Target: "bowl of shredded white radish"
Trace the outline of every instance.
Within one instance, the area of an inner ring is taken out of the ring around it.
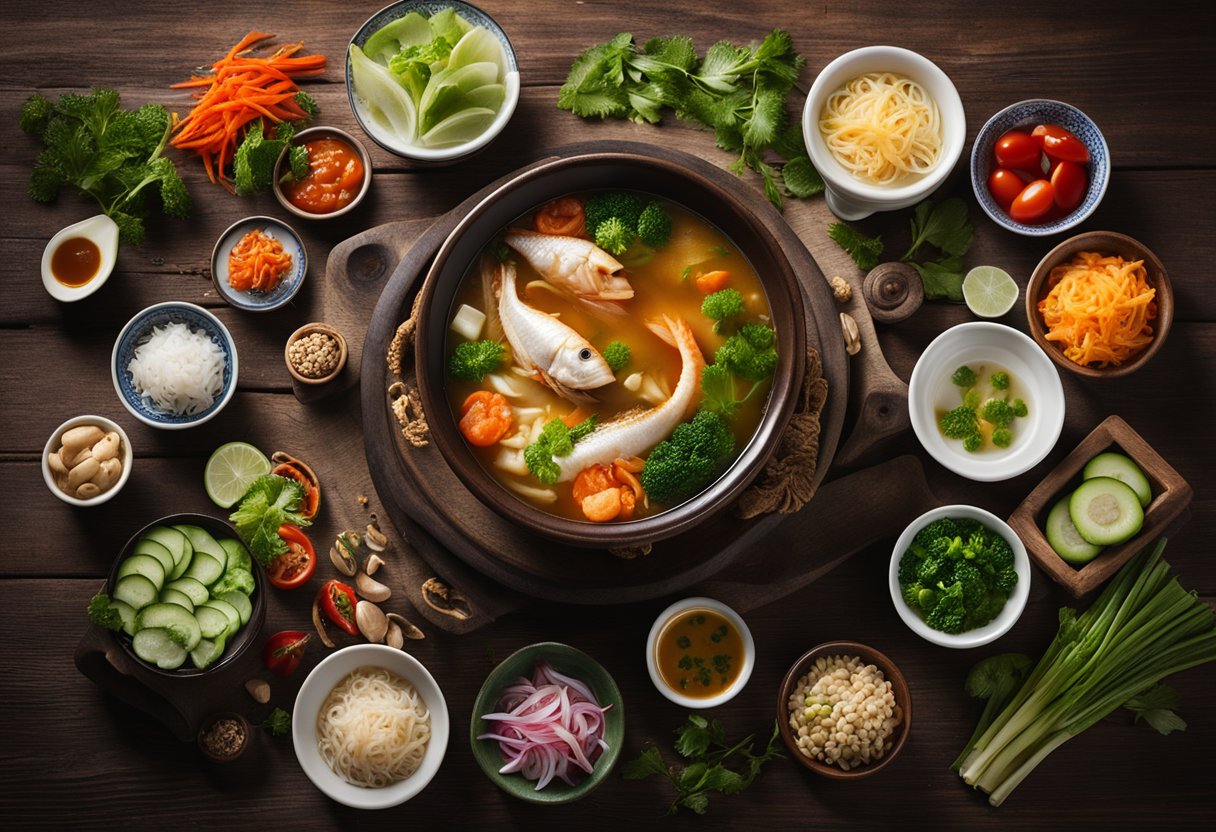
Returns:
[[[180,429],[202,424],[220,412],[235,392],[238,374],[238,362],[235,344],[228,330],[212,313],[196,305],[180,302],[167,302],[148,307],[132,318],[120,332],[113,349],[111,367],[112,380],[122,403],[141,422],[157,428]]]
[[[360,809],[380,809],[399,805],[420,793],[437,773],[445,755],[450,730],[446,701],[436,681],[419,661],[403,651],[377,644],[360,644],[338,650],[318,664],[301,685],[293,712],[292,731],[294,750],[304,772],[318,789],[338,803]]]

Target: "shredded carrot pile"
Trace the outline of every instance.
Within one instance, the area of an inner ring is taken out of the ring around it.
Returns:
[[[201,158],[211,181],[220,183],[231,192],[233,187],[224,177],[224,169],[232,160],[247,125],[256,118],[264,118],[273,123],[301,120],[308,115],[294,99],[300,89],[292,79],[320,74],[326,69],[326,58],[322,55],[292,57],[304,47],[302,43],[282,45],[268,57],[251,57],[246,53],[253,45],[274,35],[251,31],[221,59],[212,64],[213,76],[193,76],[189,81],[173,84],[171,88],[203,88],[192,96],[199,100],[189,114],[176,125],[171,144],[177,148],[194,150]]]
[[[1066,357],[1079,365],[1099,367],[1118,366],[1134,356],[1151,342],[1153,337],[1152,321],[1156,318],[1155,290],[1149,284],[1142,260],[1129,261],[1117,256],[1106,256],[1093,252],[1079,252],[1070,262],[1053,268],[1047,280],[1047,293],[1037,304],[1047,330],[1046,339],[1060,344]]]
[[[237,291],[259,290],[265,292],[271,292],[292,269],[292,255],[284,250],[281,243],[268,235],[261,229],[253,229],[244,235],[231,250],[228,261],[229,269],[229,284]]]

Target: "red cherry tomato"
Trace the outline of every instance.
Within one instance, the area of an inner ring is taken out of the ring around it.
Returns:
[[[1065,212],[1071,212],[1080,204],[1085,194],[1088,182],[1085,170],[1077,163],[1065,161],[1061,161],[1055,167],[1051,175],[1050,180],[1053,190],[1053,197],[1057,206]]]
[[[280,676],[285,677],[289,676],[299,666],[304,650],[313,637],[309,633],[298,631],[284,631],[275,634],[266,642],[263,652],[264,663],[271,671]]]
[[[1060,161],[1069,161],[1079,163],[1088,163],[1090,159],[1089,153],[1084,143],[1069,131],[1056,125],[1040,125],[1035,128],[1031,135],[1041,146],[1043,151],[1049,158]]]
[[[1044,179],[1039,179],[1027,185],[1010,206],[1009,214],[1012,219],[1018,222],[1032,224],[1038,222],[1054,204],[1053,188],[1050,182]]]
[[[1024,188],[1025,184],[1017,173],[1005,168],[997,167],[991,173],[988,180],[988,189],[993,198],[1001,207],[1007,211],[1012,202],[1021,192]]]
[[[1037,168],[1040,163],[1042,149],[1038,142],[1025,132],[1015,130],[1011,130],[1001,136],[997,141],[994,147],[994,155],[997,162],[1001,167],[1010,168]]]
[[[274,587],[281,589],[293,589],[303,585],[311,578],[315,571],[317,560],[313,546],[309,540],[297,526],[283,523],[278,530],[278,536],[288,545],[288,551],[273,560],[267,569],[268,578]]]

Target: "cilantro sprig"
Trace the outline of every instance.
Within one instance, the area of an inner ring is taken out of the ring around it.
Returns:
[[[638,123],[658,124],[667,110],[714,133],[718,147],[739,155],[731,170],[740,175],[748,167],[761,176],[765,194],[776,207],[782,208],[781,184],[789,195],[803,199],[821,192],[825,185],[809,159],[799,125],[789,122],[786,101],[804,64],[804,58],[793,49],[789,33],[775,28],[760,43],[742,47],[723,40],[710,47],[700,61],[691,38],[684,36],[656,37],[637,47],[630,33],[621,33],[608,42],[587,48],[575,61],[559,94],[558,106],[585,118],[628,118]],[[787,160],[781,168],[767,160],[773,154]]]
[[[282,708],[276,707],[271,712],[260,724],[260,727],[264,728],[274,737],[281,737],[289,735],[291,731],[291,714]]]
[[[293,480],[273,474],[267,474],[260,477],[251,484],[237,508],[229,517],[244,541],[248,544],[253,555],[264,568],[288,550],[288,546],[278,535],[278,528],[285,523],[303,527],[312,524],[310,520],[297,513],[305,494],[303,487]]]
[[[778,725],[774,722],[772,733],[762,752],[754,753],[755,733],[728,747],[724,729],[720,722],[697,715],[689,715],[687,723],[676,730],[675,750],[688,764],[668,765],[657,747],[652,746],[644,750],[640,756],[622,766],[622,777],[631,780],[641,780],[656,774],[666,776],[677,793],[669,808],[669,815],[684,807],[701,816],[708,811],[710,793],[715,792],[724,795],[736,794],[750,786],[766,762],[785,756],[778,750]]]

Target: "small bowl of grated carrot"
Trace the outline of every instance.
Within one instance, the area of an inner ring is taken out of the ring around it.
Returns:
[[[1146,364],[1162,346],[1172,323],[1174,308],[1172,289],[1164,266],[1151,250],[1131,237],[1114,232],[1096,231],[1077,235],[1056,246],[1041,261],[1032,275],[1026,291],[1026,309],[1031,336],[1055,363],[1088,378],[1113,378],[1128,375]]]
[[[211,268],[213,282],[220,297],[232,306],[246,311],[265,312],[280,308],[292,300],[301,287],[307,272],[307,256],[302,240],[290,226],[280,220],[267,216],[252,216],[234,223],[220,237],[212,253]]]

